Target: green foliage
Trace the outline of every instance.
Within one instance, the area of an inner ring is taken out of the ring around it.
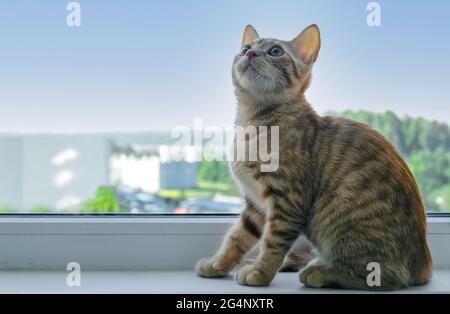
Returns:
[[[228,163],[225,161],[208,161],[202,160],[199,166],[198,174],[199,184],[202,189],[207,189],[211,191],[218,192],[223,194],[232,195],[238,195],[233,182],[230,175],[228,167]]]
[[[50,214],[54,212],[53,209],[45,206],[41,206],[39,205],[34,207],[29,210],[29,213],[36,214]]]
[[[415,152],[410,156],[409,161],[410,167],[414,173],[421,188],[424,194],[428,194],[447,185],[450,185],[450,177],[448,171],[450,168],[450,154],[447,153],[440,148],[435,151],[427,151]]]
[[[433,205],[442,208],[444,212],[450,213],[450,185],[447,185],[440,189],[432,192],[429,197],[434,201]]]
[[[96,193],[95,198],[85,201],[81,206],[81,212],[86,214],[101,213],[99,214],[114,213],[118,213],[121,209],[120,204],[115,192],[114,188],[107,186],[102,186],[97,189]]]
[[[406,117],[400,120],[393,112],[379,113],[373,113],[365,111],[351,112],[353,111],[344,111],[342,116],[370,125],[390,140],[399,150],[404,156],[409,157],[415,152],[429,151],[433,152],[440,148],[446,152],[450,152],[450,127],[445,123],[441,123],[434,121],[429,121],[423,118],[416,118]]]
[[[0,207],[0,214],[12,214],[19,213],[19,210],[15,208],[6,206],[7,207]]]
[[[227,183],[229,183],[230,179],[227,162],[223,161],[201,161],[198,172],[198,177],[201,182]]]
[[[428,211],[450,211],[450,199],[449,195],[450,187],[450,130],[447,124],[434,121],[429,121],[423,118],[416,118],[406,117],[400,120],[393,112],[387,112],[383,114],[373,113],[362,111],[355,112],[347,111],[342,114],[345,117],[368,124],[381,133],[392,143],[396,146],[406,160],[418,183],[424,196]]]

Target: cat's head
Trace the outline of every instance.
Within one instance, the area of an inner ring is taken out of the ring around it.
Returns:
[[[246,94],[252,98],[256,97],[276,99],[278,97],[296,97],[304,92],[309,84],[311,73],[311,69],[318,56],[320,48],[320,33],[319,28],[315,25],[311,25],[291,41],[285,41],[269,38],[261,38],[253,26],[249,25],[245,29],[242,42],[241,50],[234,59],[233,68],[233,82],[236,88],[238,95]]]

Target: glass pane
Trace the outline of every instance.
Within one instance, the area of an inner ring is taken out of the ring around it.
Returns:
[[[229,173],[227,161],[213,159],[216,149],[226,151],[228,130],[234,123],[236,104],[231,76],[231,65],[234,57],[240,50],[243,26],[253,23],[264,36],[290,40],[312,22],[319,24],[322,34],[322,48],[313,72],[315,77],[305,96],[318,113],[345,116],[371,125],[387,137],[403,155],[417,179],[430,212],[450,213],[450,112],[447,74],[450,70],[450,21],[448,17],[450,3],[400,0],[381,6],[381,16],[375,16],[356,0],[343,3],[334,1],[250,0],[237,4],[228,0],[110,1],[84,1],[78,6],[66,6],[70,1],[17,1],[0,2],[0,213],[90,214],[94,213],[167,214],[239,213],[244,205]],[[180,138],[189,134],[191,139],[189,145],[179,145]],[[198,160],[199,146],[206,153]],[[198,129],[205,131],[202,137],[196,136]]]

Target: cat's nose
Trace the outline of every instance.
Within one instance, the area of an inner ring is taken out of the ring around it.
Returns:
[[[246,54],[246,55],[249,60],[249,61],[253,58],[257,56],[256,52],[253,50],[249,50]]]

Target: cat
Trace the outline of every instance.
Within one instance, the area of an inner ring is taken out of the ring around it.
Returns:
[[[245,200],[245,207],[239,219],[226,236],[221,248],[215,256],[200,260],[195,267],[201,277],[224,277],[242,261],[247,252],[260,240],[259,255],[254,262],[238,268],[235,278],[240,285],[268,286],[279,270],[301,270],[299,276],[300,282],[311,288],[330,287],[366,290],[395,290],[428,283],[432,270],[432,262],[426,239],[426,215],[421,194],[413,176],[398,152],[383,136],[366,125],[345,118],[319,116],[306,100],[304,94],[310,83],[312,68],[317,59],[321,44],[320,32],[317,25],[311,25],[291,41],[261,38],[253,26],[248,25],[245,29],[240,53],[234,59],[232,76],[238,103],[236,125],[247,126],[279,126],[279,168],[272,172],[262,172],[259,168],[260,161],[235,161],[230,163],[231,172]],[[380,284],[369,284],[367,280],[374,262],[380,267]],[[304,238],[313,246],[305,245]]]

